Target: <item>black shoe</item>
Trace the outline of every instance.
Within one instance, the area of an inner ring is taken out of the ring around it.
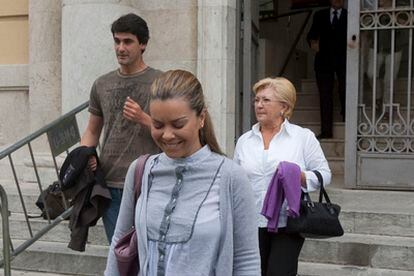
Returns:
[[[330,134],[321,133],[315,137],[319,140],[324,139],[328,139],[334,137],[332,136],[334,135]]]

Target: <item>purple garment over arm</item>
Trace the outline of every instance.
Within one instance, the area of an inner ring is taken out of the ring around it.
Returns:
[[[273,232],[277,232],[277,228],[280,211],[283,201],[286,198],[288,206],[288,215],[295,217],[299,215],[301,188],[301,168],[296,164],[285,161],[281,161],[270,182],[264,201],[261,213],[263,215],[268,219],[268,231]]]

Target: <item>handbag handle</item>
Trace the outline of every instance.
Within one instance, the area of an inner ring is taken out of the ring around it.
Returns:
[[[321,203],[323,199],[324,196],[327,203],[331,203],[331,202],[327,193],[324,187],[323,178],[320,172],[316,170],[313,171],[317,177],[319,181],[320,185],[319,202]]]
[[[148,154],[144,154],[146,155],[141,155],[137,160],[134,177],[134,194],[135,202],[136,204],[137,200],[141,193],[142,179],[143,173],[145,168],[145,164],[150,155]],[[135,207],[134,210],[135,212]]]

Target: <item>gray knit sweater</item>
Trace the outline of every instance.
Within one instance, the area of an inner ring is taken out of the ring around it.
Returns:
[[[215,185],[219,184],[219,210],[220,230],[219,245],[213,247],[205,246],[208,241],[203,242],[194,242],[191,238],[186,242],[191,243],[191,247],[198,246],[203,248],[199,251],[208,250],[216,250],[206,255],[218,256],[214,260],[197,256],[192,256],[198,265],[192,267],[191,275],[201,275],[205,275],[205,267],[210,267],[213,275],[221,276],[236,275],[260,275],[260,261],[257,237],[257,228],[255,222],[255,211],[253,193],[243,170],[231,160],[224,158],[224,162],[219,172]],[[141,195],[136,206],[136,219],[132,219],[134,202],[133,195],[133,181],[136,162],[132,163],[127,174],[119,216],[111,248],[109,254],[105,275],[119,275],[113,250],[113,246],[122,235],[129,230],[133,222],[137,226],[140,264],[141,269],[140,276],[148,276],[148,264],[153,252],[150,252],[148,231],[149,223],[146,217],[150,218],[147,208],[148,192],[148,176],[155,164],[157,169],[153,175],[157,177],[156,171],[169,170],[173,165],[180,166],[185,165],[187,169],[191,170],[191,179],[197,179],[198,174],[201,179],[205,180],[207,175],[213,175],[224,157],[210,151],[209,147],[203,147],[196,155],[205,154],[202,164],[197,164],[192,157],[176,160],[170,159],[164,154],[150,157],[146,165],[143,180]],[[174,274],[181,275],[190,275],[183,267],[182,271],[176,268]],[[172,173],[170,179],[165,179],[166,184],[175,182],[175,178]],[[156,186],[160,182],[154,179],[149,182]],[[166,202],[159,202],[160,205],[165,206]],[[193,231],[198,231],[196,226]],[[173,235],[177,237],[178,232]],[[151,206],[155,206],[152,201]],[[194,238],[198,234],[194,233]]]

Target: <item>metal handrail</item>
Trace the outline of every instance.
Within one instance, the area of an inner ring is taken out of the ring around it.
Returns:
[[[278,76],[282,76],[284,73],[289,62],[300,39],[300,38],[304,31],[306,26],[308,23],[313,13],[313,10],[308,10],[307,13],[306,17],[301,26],[300,29],[297,34],[294,41],[291,46],[288,54],[286,57],[282,67],[278,75]]]
[[[3,187],[0,184],[0,188],[1,210],[2,221],[3,241],[3,252],[4,272],[5,276],[10,276],[11,274],[11,270],[10,265],[11,267],[11,261],[10,250],[7,250],[10,248],[9,231],[9,217],[8,204],[7,195]]]
[[[306,9],[301,9],[281,14],[275,15],[274,14],[273,10],[270,10],[260,11],[260,13],[263,17],[263,20],[276,20],[280,18],[287,17],[291,17],[289,16],[305,13],[307,13],[306,17],[301,26],[289,50],[288,54],[285,58],[281,68],[277,76],[282,76],[284,73],[298,43],[314,11],[314,8],[304,8]]]
[[[85,109],[89,105],[89,101],[87,101],[55,120],[31,134],[17,142],[11,146],[0,152],[0,160],[2,159],[13,152],[27,144],[29,142],[35,139],[45,133],[51,129],[60,122],[67,118],[68,118],[76,114]]]
[[[8,209],[8,205],[7,194],[2,186],[0,184],[0,205],[2,221],[3,255],[3,260],[0,260],[0,267],[4,267],[4,275],[11,275],[11,261],[18,255],[39,239],[50,230],[64,220],[69,217],[72,211],[72,207],[69,208],[65,205],[66,210],[51,222],[49,212],[44,198],[42,198],[45,206],[46,214],[49,223],[43,228],[33,235],[23,196],[20,187],[19,181],[12,157],[12,154],[24,146],[28,146],[40,193],[43,197],[41,181],[37,168],[31,144],[32,141],[44,134],[52,130],[65,120],[74,116],[85,109],[89,106],[89,102],[87,101],[43,127],[22,139],[0,152],[0,160],[8,157],[11,168],[25,217],[30,236],[30,238],[14,249],[11,240],[9,226],[9,220],[10,212]],[[55,167],[56,173],[58,176],[58,170],[55,157],[52,152],[52,156]],[[68,152],[68,148],[64,149]]]

